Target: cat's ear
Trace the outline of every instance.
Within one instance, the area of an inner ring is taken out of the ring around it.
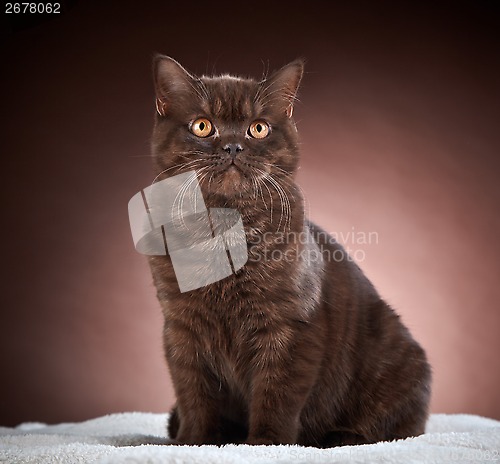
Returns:
[[[154,82],[156,95],[156,108],[158,113],[162,116],[166,115],[169,106],[174,100],[178,99],[192,91],[195,78],[190,74],[174,59],[160,54],[154,56],[153,65]]]
[[[297,59],[286,65],[274,73],[261,84],[264,86],[264,93],[267,101],[271,101],[278,107],[280,111],[284,111],[289,118],[292,118],[293,107],[304,70],[304,59]]]

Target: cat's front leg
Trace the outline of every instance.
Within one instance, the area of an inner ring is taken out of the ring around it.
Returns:
[[[218,440],[219,416],[219,405],[217,396],[218,386],[210,370],[200,355],[198,346],[194,339],[184,337],[184,343],[175,343],[178,332],[169,330],[165,340],[166,354],[173,381],[177,399],[177,411],[178,429],[174,440],[180,444],[217,444]]]
[[[280,330],[274,332],[269,332],[258,342],[262,349],[258,350],[254,359],[249,421],[249,433],[246,444],[260,445],[265,444],[293,444],[297,442],[300,426],[300,415],[310,391],[317,377],[319,366],[317,360],[310,356],[311,352],[303,349],[302,343],[296,343],[292,346],[284,341],[280,335],[284,332]],[[302,351],[304,356],[295,356]]]
[[[203,395],[199,389],[197,393],[193,392],[192,398],[191,393],[187,396],[182,394],[178,395],[177,402],[179,414],[179,428],[175,440],[180,444],[200,445],[207,444],[218,444],[218,440],[217,431],[219,427],[219,421],[217,409],[214,401],[210,398]],[[205,401],[194,401],[195,396]]]

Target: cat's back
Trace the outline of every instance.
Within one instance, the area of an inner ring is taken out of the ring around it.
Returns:
[[[374,287],[354,260],[345,249],[334,237],[319,226],[311,221],[307,221],[306,225],[319,249],[325,270],[324,277],[327,287],[334,288],[337,298],[341,298],[343,294],[351,297],[355,295],[366,298],[372,301],[376,301],[380,299],[379,295]]]

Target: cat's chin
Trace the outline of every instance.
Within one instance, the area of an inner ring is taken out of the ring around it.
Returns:
[[[224,175],[224,182],[226,183],[230,183],[234,184],[241,183],[242,177],[242,173],[240,169],[234,165],[231,165],[225,170]]]
[[[246,177],[239,168],[234,165],[231,165],[225,170],[221,173],[220,183],[218,183],[218,193],[223,194],[227,196],[233,196],[237,192],[241,192],[246,186]]]

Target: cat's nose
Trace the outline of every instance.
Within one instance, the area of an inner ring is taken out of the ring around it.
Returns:
[[[243,147],[239,144],[235,143],[228,143],[230,144],[226,144],[223,148],[223,150],[229,154],[234,158],[239,152],[243,151]]]

